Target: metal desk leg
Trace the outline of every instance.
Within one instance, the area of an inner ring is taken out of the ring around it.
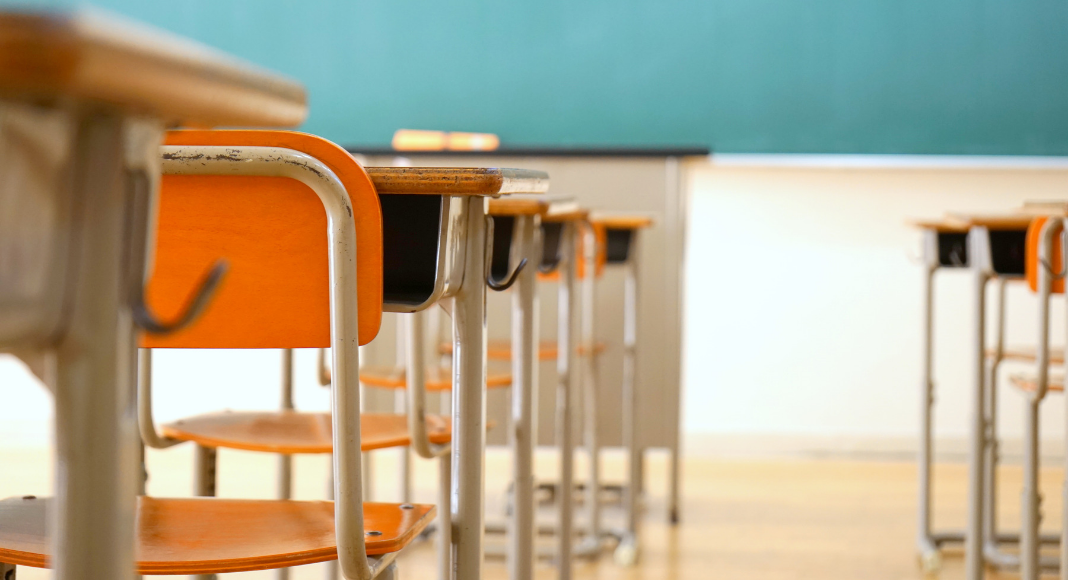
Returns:
[[[986,424],[984,367],[985,363],[985,318],[986,284],[991,276],[989,261],[989,236],[986,227],[971,228],[968,238],[970,267],[974,294],[973,315],[974,322],[972,352],[973,386],[973,404],[970,431],[967,513],[967,524],[965,534],[965,580],[981,580],[983,576],[983,518],[983,485]]]
[[[922,349],[923,353],[923,376],[921,382],[921,435],[919,451],[919,481],[918,550],[923,570],[928,573],[936,572],[941,566],[939,547],[932,537],[931,523],[932,439],[934,392],[933,369],[933,310],[934,276],[938,269],[937,234],[933,231],[926,231],[924,241],[925,271],[924,276],[923,329]]]
[[[585,499],[589,532],[576,550],[577,555],[597,557],[600,553],[602,543],[600,498],[601,482],[600,474],[597,412],[598,408],[598,382],[594,311],[596,270],[597,241],[592,226],[583,223],[583,257],[585,265],[585,277],[581,284],[581,335],[580,342],[586,349],[585,357],[579,357],[583,364],[581,379],[583,402],[583,419],[584,435],[589,461],[589,469],[585,492]]]
[[[477,197],[466,200],[463,283],[454,299],[454,324],[452,496],[453,522],[452,544],[453,554],[453,572],[455,580],[477,580],[481,578],[484,547],[484,462],[486,426],[485,382],[486,374],[486,332],[485,323],[487,263],[485,201]]]
[[[572,341],[577,332],[577,312],[574,301],[577,274],[576,259],[576,225],[572,222],[564,223],[561,242],[562,262],[560,266],[558,309],[558,377],[556,395],[556,443],[560,451],[560,475],[558,500],[558,546],[556,556],[560,580],[570,580],[572,573],[573,505],[574,480],[573,467],[573,420],[572,416],[573,400],[572,386],[574,382],[575,368],[574,361],[576,348]]]
[[[642,485],[642,451],[638,434],[638,395],[635,383],[636,370],[638,289],[638,234],[634,231],[626,267],[624,297],[624,363],[622,389],[623,397],[623,433],[624,445],[628,452],[628,473],[624,503],[626,522],[624,534],[614,553],[617,564],[629,566],[635,564],[639,556],[639,545],[638,541],[640,514],[639,499]]]
[[[55,348],[55,506],[50,516],[54,577],[65,580],[130,579],[134,576],[134,512],[139,469],[133,392],[136,346],[134,327],[124,286],[126,264],[129,191],[125,170],[126,122],[119,116],[95,115],[80,119],[74,151],[73,198],[83,221],[74,253],[76,291],[70,304],[65,333]],[[148,146],[158,146],[158,139]],[[155,190],[143,194],[154,196]]]
[[[519,273],[512,296],[512,410],[510,438],[514,456],[513,466],[514,495],[512,516],[509,520],[508,576],[510,580],[534,580],[535,542],[534,478],[533,459],[536,442],[536,396],[538,363],[537,354],[537,270],[535,266],[541,254],[539,228],[536,217],[516,217],[521,258],[527,258],[529,266]]]

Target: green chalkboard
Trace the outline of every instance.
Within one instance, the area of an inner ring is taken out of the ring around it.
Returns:
[[[542,0],[521,2],[470,0],[276,0],[98,0],[99,6],[188,36],[300,79],[309,87],[312,113],[304,128],[345,144],[385,144],[397,127],[496,132],[505,143],[529,145],[705,145],[719,152],[778,153],[907,153],[1068,155],[1068,2],[1039,0]]]

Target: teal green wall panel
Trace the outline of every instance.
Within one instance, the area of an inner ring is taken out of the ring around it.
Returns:
[[[1068,154],[1068,2],[1035,0],[660,0],[542,0],[535,2],[372,0],[267,1],[239,0],[100,0],[94,4],[188,36],[299,79],[309,87],[312,113],[304,128],[343,143],[382,144],[400,127],[496,132],[510,144],[575,145],[705,144],[720,152],[803,153]]]

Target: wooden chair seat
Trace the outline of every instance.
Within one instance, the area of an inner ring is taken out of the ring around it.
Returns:
[[[405,370],[392,366],[369,366],[361,368],[360,379],[364,385],[380,388],[402,389],[407,387]],[[427,391],[450,391],[452,387],[452,372],[450,367],[428,367],[425,372],[426,386]],[[502,388],[509,387],[512,382],[511,372],[500,370],[496,371],[491,369],[487,371],[487,388]]]
[[[218,447],[284,454],[332,453],[331,414],[288,411],[261,412],[219,412],[184,419],[161,427],[164,436],[183,441],[191,441],[206,447]],[[365,451],[411,445],[406,414],[364,413],[361,417],[361,449]],[[448,443],[451,439],[451,418],[432,415],[427,417],[429,437],[432,443]]]
[[[1017,347],[1005,348],[1003,351],[1003,360],[1010,361],[1034,362],[1037,357],[1037,349],[1034,347],[1026,347]],[[1050,352],[1050,364],[1063,364],[1065,351],[1064,347],[1051,347]],[[991,359],[994,355],[994,351],[991,348],[986,351],[986,356]]]
[[[1037,388],[1037,378],[1033,375],[1011,375],[1010,382],[1017,388],[1026,392],[1034,392]],[[1050,376],[1048,380],[1048,390],[1051,392],[1064,392],[1065,376]]]
[[[242,500],[211,498],[154,498],[141,496],[137,500],[135,557],[139,574],[209,574],[259,570],[308,564],[337,559],[333,501]],[[0,562],[42,568],[49,565],[46,507],[50,500],[29,497],[0,500]],[[433,519],[436,507],[427,505],[364,503],[364,530],[381,534],[365,535],[368,555],[379,555],[398,551],[408,545]]]
[[[491,360],[511,360],[512,347],[510,340],[488,340],[487,345],[487,357]],[[539,343],[538,360],[543,361],[557,360],[558,352],[558,346],[556,340],[544,340]],[[441,343],[438,350],[443,354],[452,355],[453,345],[451,341]],[[601,354],[606,350],[607,346],[605,342],[597,341],[594,347],[595,354]],[[589,351],[588,344],[579,344],[578,349],[578,355],[585,356]]]

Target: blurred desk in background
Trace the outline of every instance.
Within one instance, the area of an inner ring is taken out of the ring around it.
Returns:
[[[347,148],[367,166],[396,165],[518,167],[547,171],[553,180],[550,195],[573,196],[580,205],[594,211],[643,214],[654,218],[654,226],[643,232],[640,245],[642,272],[639,312],[639,347],[636,382],[643,419],[636,433],[643,449],[662,448],[671,451],[671,495],[677,494],[680,424],[684,267],[688,196],[686,160],[707,160],[708,148],[684,147],[617,148],[511,147],[489,152],[438,151],[420,152],[356,146]],[[600,360],[598,426],[599,439],[604,447],[621,447],[623,348],[623,275],[619,268],[608,268],[597,284],[595,322],[597,339],[609,345]],[[554,414],[555,362],[541,366],[538,419],[539,445],[552,443]],[[510,301],[507,294],[491,293],[487,303],[490,339],[509,339]],[[556,336],[556,283],[544,283],[539,285],[541,337]],[[368,360],[388,364],[394,360],[394,324],[385,323],[379,340],[368,346]],[[488,417],[498,425],[508,425],[509,394],[504,390],[488,397]],[[502,446],[507,440],[503,429],[494,429],[487,442]],[[384,397],[374,403],[390,409],[394,398]],[[581,406],[574,416],[581,417]]]

